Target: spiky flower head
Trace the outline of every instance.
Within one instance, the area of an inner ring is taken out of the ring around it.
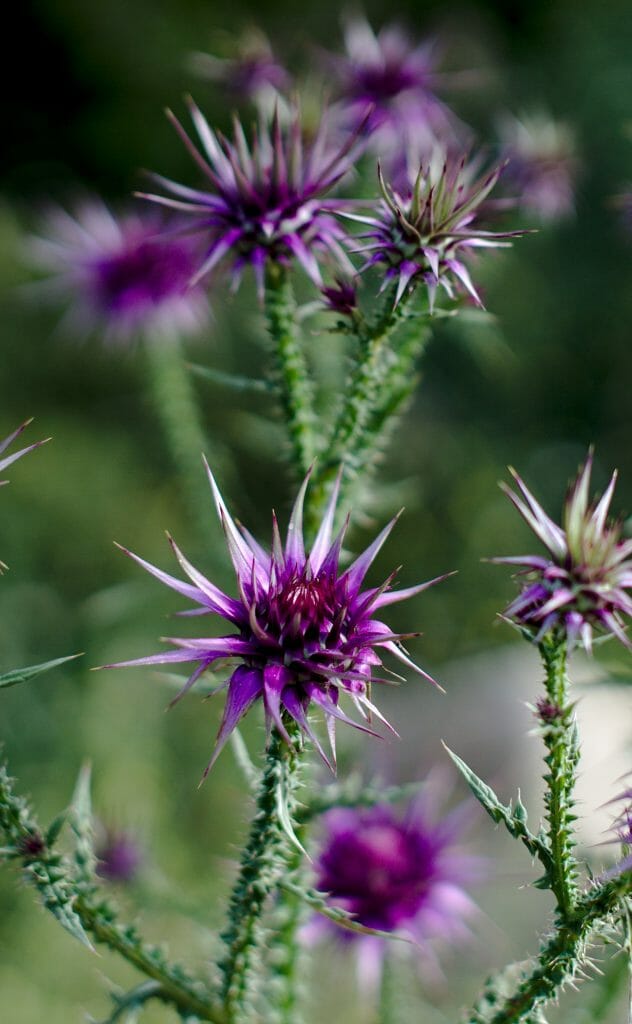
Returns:
[[[47,438],[31,444],[21,450],[12,453],[0,459],[0,472],[3,472],[6,468],[19,459],[24,455],[45,443],[51,439]],[[0,442],[0,455],[5,452],[30,424],[33,419],[29,419],[24,422],[15,430]],[[0,480],[0,486],[9,482],[4,480]]]
[[[457,137],[458,120],[436,94],[437,87],[446,78],[438,72],[440,53],[435,39],[415,45],[401,27],[395,24],[384,26],[376,34],[366,19],[358,14],[346,19],[344,27],[345,56],[329,58],[338,79],[342,112],[353,127],[363,123],[373,149],[385,156],[394,145],[398,150],[413,140],[426,151],[439,141],[445,144]]]
[[[438,286],[453,299],[456,290],[465,290],[478,306],[482,304],[462,257],[479,248],[496,248],[510,245],[509,239],[525,233],[521,231],[496,232],[477,226],[481,206],[498,181],[502,167],[496,167],[478,178],[476,168],[464,158],[454,160],[436,152],[434,158],[421,166],[411,187],[402,195],[385,181],[379,168],[378,172],[382,196],[376,217],[347,213],[343,214],[369,227],[360,237],[364,243],[356,250],[368,257],[361,271],[377,265],[386,265],[385,284],[396,282],[396,304],[410,286],[425,283],[432,311]]]
[[[389,725],[371,700],[371,684],[389,681],[374,674],[382,663],[378,651],[387,651],[413,671],[426,678],[432,678],[412,662],[401,645],[402,635],[394,633],[375,616],[382,608],[422,592],[437,579],[401,590],[390,590],[393,574],[381,586],[363,590],[364,576],[393,527],[397,517],[386,526],[368,548],[343,572],[338,565],[346,527],[331,539],[339,482],[335,487],[310,552],[305,551],[302,527],[303,506],[309,475],[301,486],[290,519],[284,547],[274,515],[271,552],[265,551],[246,529],[235,526],[207,465],[209,479],[237,578],[238,598],[229,597],[196,569],[171,540],[176,558],[191,582],[182,582],[132,554],[136,562],[167,585],[195,603],[197,613],[213,613],[228,621],[235,631],[221,637],[169,638],[175,649],[117,665],[195,663],[195,669],[175,699],[182,697],[205,671],[228,658],[239,661],[226,683],[227,698],[216,744],[207,772],[238,722],[257,701],[262,700],[268,733],[274,727],[289,744],[288,722],[294,721],[301,732],[312,740],[326,762],[330,763],[307,717],[311,707],[321,708],[326,720],[332,753],[335,760],[334,731],[336,719],[367,732],[373,732],[366,723],[372,716]],[[340,694],[346,695],[365,721],[356,723],[339,705]]]
[[[381,805],[368,809],[337,809],[327,814],[325,820],[325,836],[315,863],[317,890],[327,893],[330,904],[351,913],[356,922],[377,931],[398,933],[414,942],[426,967],[433,966],[436,942],[455,943],[469,936],[468,922],[477,910],[465,888],[482,876],[482,860],[465,852],[461,845],[468,823],[469,808],[462,806],[449,813],[442,813],[435,796],[422,791],[401,816],[391,805]],[[388,939],[338,928],[329,921],[318,931],[335,929],[339,939],[355,946],[362,976],[375,983],[387,948]]]
[[[193,55],[191,62],[194,69],[202,76],[220,85],[237,102],[249,102],[264,110],[271,111],[279,98],[279,94],[290,89],[291,81],[289,73],[276,59],[269,41],[263,33],[257,30],[248,30],[236,43],[233,57],[220,57],[201,52]]]
[[[191,240],[166,232],[164,222],[154,214],[129,213],[117,218],[101,200],[94,198],[83,202],[74,216],[62,209],[54,209],[48,216],[47,236],[31,240],[30,251],[35,263],[50,274],[50,291],[70,303],[65,325],[75,334],[98,329],[108,342],[125,342],[136,336],[172,338],[198,331],[208,321],[208,303],[201,289],[190,285],[195,267],[195,250]]]
[[[538,643],[550,630],[566,637],[570,649],[581,643],[587,652],[591,651],[593,631],[614,635],[627,647],[632,649],[632,643],[624,631],[624,616],[632,615],[632,602],[629,592],[632,587],[632,540],[622,540],[622,524],[607,519],[617,475],[615,470],[604,495],[590,502],[590,482],[593,460],[592,450],[570,488],[565,502],[561,528],[550,518],[515,471],[511,470],[519,493],[503,483],[501,487],[548,551],[548,557],[532,555],[492,559],[497,563],[515,565],[523,568],[517,578],[524,582],[521,592],[505,611],[505,615],[530,631]]]
[[[506,117],[500,121],[500,136],[504,154],[508,162],[505,183],[517,194],[519,206],[544,222],[556,221],[573,214],[575,185],[578,169],[578,162],[574,137],[569,125],[554,120],[543,112],[520,118]]]
[[[348,200],[324,198],[350,170],[359,146],[356,136],[342,144],[330,140],[326,116],[322,116],[316,136],[310,141],[304,140],[299,109],[294,105],[288,126],[283,125],[277,109],[271,120],[261,116],[250,145],[239,120],[234,118],[232,141],[213,131],[196,105],[190,100],[190,113],[202,146],[201,153],[173,114],[168,115],[207,182],[206,189],[193,189],[156,175],[155,179],[173,198],[147,193],[144,197],[191,215],[194,228],[204,236],[206,247],[204,258],[194,277],[194,283],[212,272],[225,259],[232,263],[232,288],[237,289],[245,266],[253,267],[260,296],[263,292],[266,262],[288,265],[295,260],[319,288],[322,283],[319,259],[328,257],[346,273],[353,274],[353,268],[342,247],[347,237],[334,215],[350,207]]]

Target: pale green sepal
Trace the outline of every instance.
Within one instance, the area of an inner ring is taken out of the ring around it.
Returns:
[[[59,658],[40,664],[10,671],[0,676],[0,688],[10,687],[30,680],[67,662],[82,656],[82,654],[76,654]]]

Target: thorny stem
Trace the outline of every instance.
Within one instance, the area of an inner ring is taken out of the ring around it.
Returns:
[[[183,362],[179,345],[175,340],[156,339],[153,344],[148,344],[146,348],[156,412],[160,418],[174,466],[180,470],[188,501],[200,539],[204,541],[209,538],[209,494],[202,466],[202,454],[206,452],[217,470],[218,451],[209,452],[191,379]]]
[[[321,456],[307,499],[308,521],[314,522],[318,519],[330,487],[341,463],[346,464],[352,459],[354,448],[361,437],[377,403],[380,385],[384,375],[386,365],[394,359],[393,353],[386,352],[386,343],[403,316],[406,303],[406,296],[395,306],[395,288],[387,292],[382,310],[371,324],[359,319],[356,326],[356,335],[359,346],[358,355],[344,389],[343,402],[325,449]]]
[[[547,698],[556,716],[543,724],[542,733],[547,752],[545,759],[548,771],[545,777],[547,788],[545,798],[552,863],[548,873],[548,883],[557,900],[558,917],[562,923],[571,917],[577,895],[577,864],[573,853],[575,820],[573,795],[579,754],[578,744],[572,706],[568,702],[569,683],[566,668],[567,654],[565,638],[555,637],[541,641],[539,648],[546,672],[545,683]]]
[[[180,1012],[192,1014],[201,1020],[223,1024],[223,1016],[208,994],[203,984],[195,980],[181,966],[168,962],[160,950],[144,943],[133,926],[120,924],[112,907],[94,891],[88,891],[84,881],[76,880],[64,857],[52,849],[27,803],[14,794],[11,781],[4,767],[0,765],[0,828],[9,844],[3,853],[11,859],[22,861],[25,878],[39,893],[45,907],[73,934],[80,939],[86,934],[115,951],[145,975],[158,983],[160,988],[155,997],[177,1007]]]
[[[297,933],[305,914],[305,904],[298,893],[283,886],[277,890],[275,911],[270,923],[270,934],[267,958],[271,976],[268,985],[268,1001],[270,1005],[269,1024],[300,1024],[301,1019],[299,1007],[300,995],[301,964],[303,951]],[[305,880],[300,878],[303,856],[298,849],[293,848],[287,867],[287,877],[297,880],[297,885],[304,888]],[[302,842],[304,829],[297,828],[297,838]]]
[[[485,1005],[479,1003],[468,1018],[468,1024],[517,1024],[528,1019],[531,1012],[544,1005],[554,998],[565,984],[573,980],[582,964],[591,935],[596,926],[606,922],[619,908],[622,900],[630,890],[632,879],[629,873],[599,886],[579,899],[572,914],[565,923],[561,924],[542,949],[536,966],[531,974],[524,976],[514,994],[506,999],[489,1001],[493,998],[491,992],[484,1001]]]
[[[296,731],[286,722],[294,743],[289,745],[273,730],[256,801],[256,813],[252,823],[249,838],[242,854],[239,874],[231,894],[227,927],[222,936],[227,951],[219,965],[222,977],[221,994],[227,1024],[240,1024],[255,1019],[255,1005],[258,994],[265,936],[261,920],[268,899],[292,861],[293,848],[284,828],[282,815],[291,822],[294,816],[295,791],[298,784],[299,757]]]
[[[291,443],[293,463],[298,476],[302,478],[307,472],[314,458],[314,419],[312,387],[302,348],[296,334],[295,304],[290,282],[286,270],[268,261],[265,283],[265,309],[269,334],[274,342],[276,359],[275,378],[278,394]]]

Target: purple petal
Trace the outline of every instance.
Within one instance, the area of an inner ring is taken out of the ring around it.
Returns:
[[[231,733],[263,691],[263,678],[260,670],[241,666],[236,669],[229,682],[226,703],[213,754],[202,776],[202,781],[206,778]]]

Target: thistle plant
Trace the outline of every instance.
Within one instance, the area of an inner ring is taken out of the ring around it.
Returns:
[[[345,22],[345,54],[330,59],[334,96],[314,114],[314,96],[286,96],[292,77],[263,36],[255,36],[231,59],[195,56],[196,70],[257,110],[254,125],[235,114],[229,134],[213,126],[192,99],[187,101],[195,139],[172,112],[169,118],[199,178],[185,184],[154,173],[155,191],[139,193],[136,212],[115,215],[99,199],[53,214],[30,250],[49,279],[44,288],[69,306],[60,328],[102,337],[112,354],[138,346],[148,360],[148,382],[205,549],[190,557],[167,535],[178,567],[173,573],[124,548],[134,563],[187,603],[175,612],[186,621],[161,651],[128,658],[108,647],[109,668],[137,668],[171,692],[170,708],[188,694],[226,694],[204,780],[212,788],[228,759],[211,772],[221,752],[231,746],[254,806],[218,932],[205,947],[203,967],[193,971],[147,940],[112,901],[113,882],[132,882],[142,857],[132,838],[99,825],[105,816],[92,808],[90,767],[82,767],[69,807],[43,825],[6,766],[0,766],[0,859],[18,867],[45,907],[88,951],[105,945],[137,971],[137,983],[127,992],[114,991],[108,1024],[137,1021],[153,1000],[189,1024],[302,1024],[302,953],[317,938],[356,958],[361,986],[384,1024],[431,1018],[446,946],[465,947],[482,926],[471,887],[494,871],[465,838],[474,801],[446,812],[431,783],[390,783],[349,772],[346,745],[352,729],[367,761],[381,743],[387,778],[395,779],[399,716],[388,708],[387,686],[435,678],[415,660],[420,595],[452,573],[420,583],[414,565],[377,572],[383,549],[400,516],[393,507],[363,549],[353,531],[374,512],[377,467],[393,438],[421,453],[424,441],[401,421],[416,392],[424,353],[440,319],[478,315],[484,292],[477,276],[488,250],[507,248],[528,229],[504,229],[495,191],[506,165],[494,164],[439,96],[445,83],[435,42],[417,43],[394,25],[376,31],[358,14]],[[543,1024],[548,1009],[590,966],[592,945],[616,942],[630,960],[631,789],[621,791],[611,834],[619,849],[615,863],[601,871],[583,863],[575,794],[581,749],[568,657],[614,637],[629,655],[628,621],[632,613],[632,542],[610,516],[616,473],[600,498],[591,499],[592,450],[568,493],[561,526],[551,519],[519,476],[503,489],[546,552],[491,560],[516,569],[519,591],[502,614],[540,654],[545,682],[533,709],[544,758],[544,820],[533,828],[521,796],[507,803],[456,753],[446,751],[479,803],[540,866],[536,886],[551,893],[551,920],[534,958],[491,975],[464,1019],[469,1024]],[[181,344],[195,342],[227,299],[263,337],[261,378],[196,364],[194,371],[231,390],[234,409],[246,413],[249,394],[256,393],[281,423],[294,499],[283,534],[274,511],[269,547],[228,511],[252,500],[250,474],[230,472],[222,437],[206,437],[200,390],[193,387]],[[505,143],[525,209],[560,212],[572,188],[573,159],[556,151],[519,154],[524,131]],[[234,584],[224,583],[216,544],[209,548],[208,484],[234,573]],[[625,976],[614,960],[586,1021],[597,1024]],[[0,689],[27,683],[71,659],[61,658],[0,674]],[[384,608],[408,602],[413,629],[403,630]],[[315,354],[330,345],[337,372],[325,379]],[[417,763],[431,739],[420,715]],[[0,472],[42,442],[0,458]],[[1,457],[24,429],[25,423],[0,444]],[[399,979],[412,967],[413,996]],[[242,281],[254,277],[252,307]],[[437,685],[423,688],[426,700],[438,699]],[[252,722],[261,722],[263,736],[252,742]],[[204,900],[192,916],[206,924]]]

